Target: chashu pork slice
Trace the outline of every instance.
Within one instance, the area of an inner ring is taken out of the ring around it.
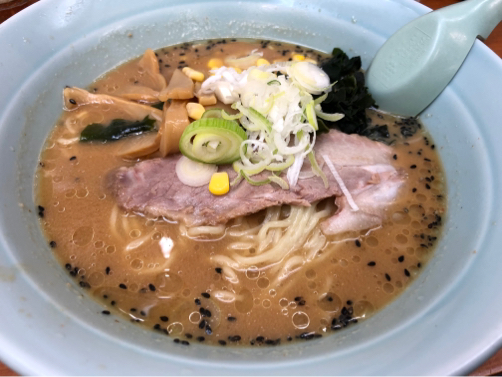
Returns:
[[[322,229],[327,234],[334,234],[351,230],[365,229],[380,225],[385,215],[385,210],[394,199],[405,177],[392,166],[392,150],[387,146],[357,135],[348,135],[334,130],[318,137],[315,147],[316,158],[328,179],[329,185],[326,189],[323,180],[316,176],[298,180],[297,185],[285,190],[274,184],[259,186],[253,186],[244,181],[223,196],[213,196],[206,187],[189,187],[180,182],[174,170],[180,154],[140,162],[131,167],[122,167],[111,172],[106,180],[108,188],[123,209],[155,216],[161,216],[183,222],[188,226],[213,225],[223,224],[236,217],[252,214],[269,207],[283,204],[305,206],[309,206],[313,202],[334,196],[339,207],[336,214],[322,223]],[[353,196],[356,203],[361,202],[360,209],[356,212],[349,206],[341,188],[329,169],[324,163],[324,158],[329,158],[337,170],[346,187]],[[382,191],[390,194],[385,197],[385,203],[370,204],[372,194],[378,200],[383,198]],[[230,166],[220,167],[220,171],[227,171],[231,180],[237,175]],[[348,227],[335,220],[340,217],[348,219]],[[307,160],[303,170],[311,170]]]

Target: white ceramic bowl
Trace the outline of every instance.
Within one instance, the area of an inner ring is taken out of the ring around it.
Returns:
[[[315,341],[272,348],[236,349],[193,344],[189,347],[179,347],[164,336],[139,328],[122,319],[99,315],[102,308],[84,295],[56,261],[39,229],[33,197],[33,179],[38,156],[43,142],[61,111],[61,89],[66,85],[86,86],[96,77],[124,61],[141,54],[146,47],[157,48],[185,41],[222,37],[248,37],[272,39],[295,43],[326,51],[338,45],[352,55],[362,55],[364,69],[384,40],[406,22],[426,12],[427,8],[410,0],[344,0],[196,1],[125,0],[117,1],[77,0],[43,0],[0,25],[0,316],[0,357],[20,373],[52,375],[156,374],[402,374],[422,375],[464,374],[473,369],[502,343],[502,306],[498,292],[502,285],[501,220],[501,182],[502,152],[501,111],[502,64],[496,55],[478,42],[451,84],[424,113],[422,119],[431,132],[442,157],[448,178],[449,209],[444,232],[435,257],[409,289],[393,303],[370,319],[334,335]]]

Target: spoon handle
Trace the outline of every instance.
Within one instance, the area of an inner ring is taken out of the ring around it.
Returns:
[[[474,38],[479,36],[485,39],[490,35],[493,30],[502,20],[502,0],[468,0],[445,8],[438,11],[442,13],[442,16],[446,19],[456,23],[459,25],[462,24],[463,31],[465,35],[469,35]]]

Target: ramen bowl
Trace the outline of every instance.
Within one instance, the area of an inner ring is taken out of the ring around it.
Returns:
[[[226,37],[242,37],[285,41],[328,52],[337,45],[351,56],[360,55],[366,69],[381,44],[402,25],[429,10],[412,0],[262,1],[186,1],[122,0],[119,8],[115,2],[71,0],[47,0],[35,4],[0,26],[0,81],[2,85],[0,92],[0,270],[0,358],[21,373],[31,375],[118,374],[123,375],[260,374],[425,375],[466,374],[480,364],[502,344],[502,302],[497,299],[502,280],[499,270],[502,264],[500,223],[502,212],[500,199],[502,162],[502,130],[497,126],[502,116],[499,98],[502,85],[502,64],[500,58],[478,41],[454,80],[420,117],[432,136],[446,170],[449,208],[442,236],[433,259],[408,289],[392,303],[364,322],[322,339],[273,347],[245,348],[217,347],[192,344],[188,347],[179,346],[164,336],[134,325],[121,317],[99,315],[103,307],[90,298],[69,278],[53,255],[40,229],[33,191],[34,174],[42,144],[61,113],[61,90],[65,85],[86,86],[103,73],[151,48],[155,49],[187,41]]]

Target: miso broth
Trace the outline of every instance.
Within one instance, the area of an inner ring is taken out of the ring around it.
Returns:
[[[62,265],[86,293],[103,304],[103,311],[97,315],[121,315],[140,325],[166,335],[166,340],[186,345],[194,342],[219,345],[278,345],[294,340],[307,340],[331,334],[365,319],[405,292],[431,258],[441,233],[441,220],[446,208],[444,172],[432,139],[416,120],[399,118],[373,110],[366,112],[371,125],[388,125],[393,152],[393,166],[406,172],[407,177],[396,201],[388,210],[385,222],[376,229],[326,237],[325,244],[315,258],[280,281],[274,268],[264,270],[254,266],[242,271],[230,271],[215,261],[214,256],[229,257],[235,250],[248,254],[259,253],[246,240],[246,230],[257,227],[266,215],[265,211],[229,222],[222,236],[203,238],[190,236],[186,227],[168,218],[155,218],[122,210],[107,190],[105,182],[109,172],[119,167],[134,165],[138,160],[127,160],[116,155],[127,139],[106,143],[83,143],[72,140],[74,133],[92,123],[106,124],[117,118],[128,119],[128,113],[92,106],[64,112],[46,141],[36,175],[36,202],[42,209],[41,226],[53,251]],[[222,39],[200,43],[188,43],[156,50],[161,73],[168,83],[174,69],[188,66],[209,76],[208,61],[231,55],[242,57],[257,49],[270,62],[292,60],[296,54],[318,62],[328,58],[326,54],[301,47],[278,42]],[[151,85],[151,79],[138,65],[138,58],[124,64],[95,81],[88,88],[91,93],[115,95],[134,85]],[[325,199],[318,206],[334,212],[333,199]],[[287,216],[291,208],[284,205],[280,216]],[[163,249],[161,242],[172,241],[172,248]],[[220,103],[212,107],[226,107]]]

